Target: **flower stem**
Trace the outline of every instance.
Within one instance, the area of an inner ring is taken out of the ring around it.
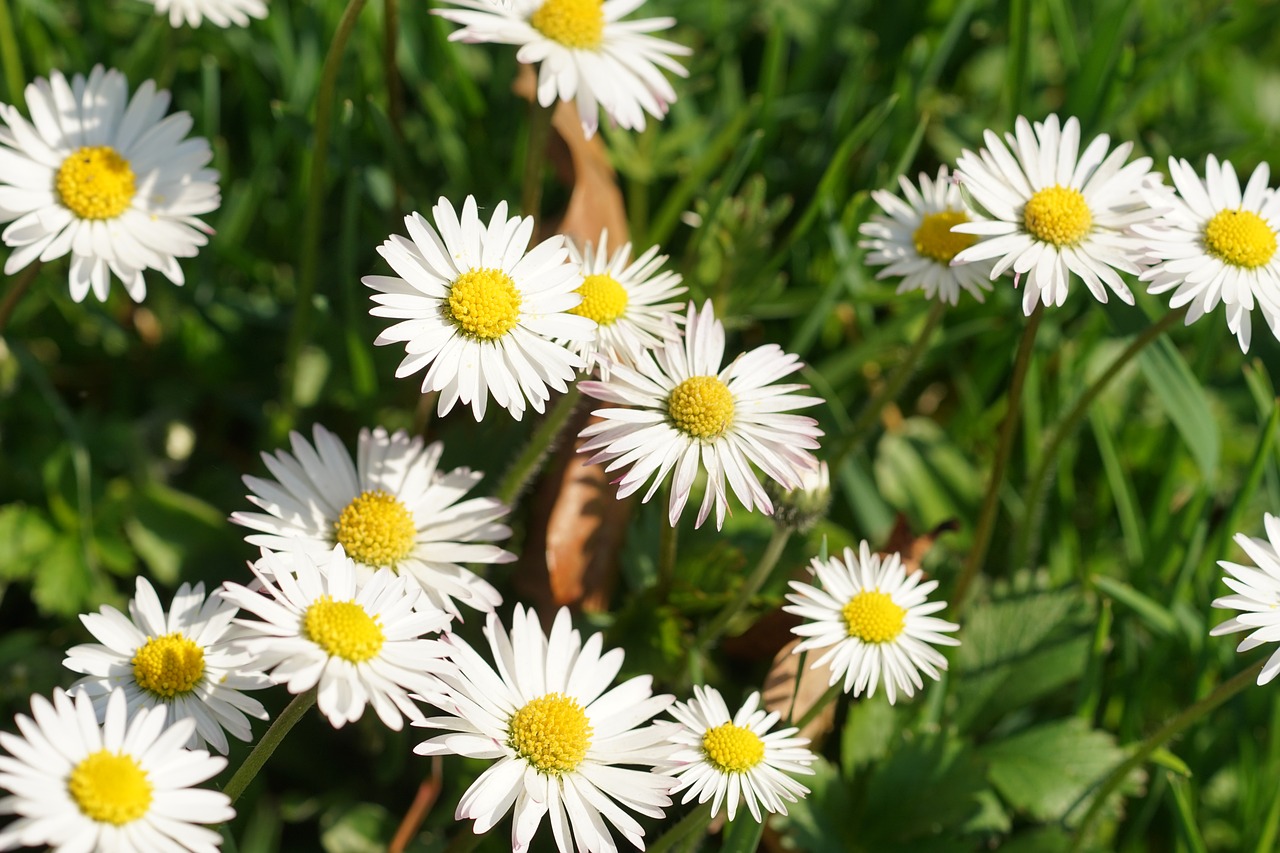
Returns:
[[[675,849],[698,833],[705,833],[712,820],[710,800],[697,806],[687,814],[674,826],[647,848],[649,853],[666,853]]]
[[[314,687],[304,693],[298,694],[273,722],[223,789],[233,804],[239,798],[277,748],[283,739],[309,709],[316,703],[318,689]]]
[[[8,0],[0,0],[0,60],[3,64],[3,72],[8,92],[8,103],[16,104],[22,95],[25,81],[21,60],[21,56]]]
[[[658,581],[658,600],[665,602],[673,582],[678,548],[678,517],[674,525],[668,523],[669,519],[664,517],[659,519],[659,547],[657,571]],[[660,496],[660,505],[665,513],[670,501],[670,479],[662,485]]]
[[[530,103],[530,116],[521,201],[522,215],[535,217],[535,221],[539,219],[543,184],[543,174],[546,161],[554,104],[550,107],[543,107],[537,102],[536,98]]]
[[[722,634],[733,618],[739,614],[768,578],[775,567],[793,531],[790,527],[775,525],[773,533],[756,567],[748,577],[739,587],[734,599],[724,607],[699,635],[695,643],[695,651],[702,652],[709,648]]]
[[[43,264],[40,260],[36,260],[20,273],[0,303],[0,336],[2,336],[21,298],[33,283]],[[2,6],[5,0],[0,0]]]
[[[496,491],[496,497],[510,507],[515,502],[540,471],[547,457],[576,409],[580,396],[579,388],[575,383],[560,398],[543,419],[517,458],[506,470]]]

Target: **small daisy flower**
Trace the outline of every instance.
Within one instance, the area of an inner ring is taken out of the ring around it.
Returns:
[[[978,241],[976,236],[952,231],[953,226],[970,222],[971,218],[962,200],[959,185],[952,181],[946,166],[941,166],[935,181],[923,172],[918,175],[918,188],[904,176],[898,178],[905,200],[884,190],[873,190],[872,197],[887,215],[875,214],[858,229],[868,239],[859,244],[870,251],[866,258],[868,264],[885,267],[877,273],[877,279],[901,277],[898,293],[922,289],[927,299],[937,298],[952,305],[957,304],[961,287],[982,303],[985,290],[991,289],[988,279],[992,263],[988,261],[952,265],[955,256]]]
[[[440,441],[425,445],[421,437],[410,438],[403,430],[389,436],[385,429],[361,429],[355,461],[335,435],[320,425],[313,426],[314,446],[296,432],[290,434],[292,454],[282,450],[262,457],[275,480],[246,476],[243,482],[254,493],[247,497],[265,513],[235,512],[231,521],[260,532],[245,537],[248,543],[274,551],[305,550],[318,557],[340,544],[366,575],[379,568],[391,568],[420,586],[431,604],[459,617],[457,602],[487,612],[502,602],[501,594],[462,563],[500,564],[515,561],[515,555],[491,543],[508,538],[512,530],[502,522],[510,508],[493,497],[462,498],[483,478],[483,473],[463,467],[446,472],[437,467],[444,447]]]
[[[1248,352],[1252,332],[1251,311],[1259,306],[1274,335],[1280,339],[1280,255],[1277,237],[1280,232],[1280,194],[1268,188],[1269,166],[1262,162],[1252,174],[1243,192],[1232,163],[1207,157],[1205,179],[1199,178],[1188,161],[1170,158],[1169,169],[1177,194],[1159,220],[1133,228],[1144,240],[1152,266],[1141,274],[1151,294],[1171,292],[1170,307],[1189,306],[1185,324],[1189,325],[1223,302],[1229,330],[1237,337],[1241,350]]]
[[[249,25],[251,19],[264,19],[267,15],[267,6],[265,0],[144,0],[153,4],[158,14],[167,14],[172,27],[177,28],[185,23],[191,27],[198,27],[204,19],[219,27],[227,27],[233,25],[243,27]]]
[[[568,312],[583,300],[574,290],[581,282],[578,264],[569,263],[563,236],[555,236],[526,251],[534,229],[533,217],[507,219],[507,203],[497,205],[487,227],[480,222],[475,197],[467,196],[460,221],[451,203],[441,197],[434,210],[435,229],[415,212],[404,219],[411,240],[394,234],[378,250],[398,276],[366,276],[361,281],[374,290],[372,315],[400,320],[378,336],[375,345],[405,342],[407,354],[395,374],[402,378],[427,367],[421,391],[439,392],[438,413],[444,416],[458,401],[471,406],[477,422],[484,417],[490,395],[519,421],[528,402],[541,414],[550,395],[548,388],[564,393],[584,360],[553,340],[587,343],[595,338],[595,322]]]
[[[814,774],[809,767],[818,757],[806,747],[808,738],[794,737],[799,729],[792,727],[769,733],[780,714],[760,709],[760,693],[753,693],[732,718],[722,695],[713,687],[694,686],[694,699],[687,703],[677,702],[669,712],[683,727],[671,740],[682,748],[671,756],[677,767],[668,771],[680,782],[673,794],[685,789],[684,804],[696,798],[699,804],[712,800],[711,815],[715,816],[726,801],[729,820],[734,821],[739,801],[743,800],[756,823],[762,820],[761,806],[768,813],[788,813],[783,800],[795,802],[810,791],[787,774]]]
[[[1241,533],[1233,538],[1255,565],[1243,565],[1224,560],[1218,563],[1229,575],[1222,580],[1235,594],[1218,598],[1212,602],[1212,607],[1243,611],[1213,628],[1209,635],[1215,636],[1248,631],[1252,632],[1236,647],[1238,652],[1249,651],[1263,644],[1280,640],[1280,557],[1276,543],[1280,543],[1280,519],[1268,512],[1264,518],[1267,539],[1251,537]],[[1258,677],[1257,685],[1264,685],[1273,680],[1280,671],[1280,650],[1270,657]]]
[[[813,649],[828,649],[811,667],[830,666],[832,686],[843,676],[845,693],[873,695],[881,678],[891,705],[899,692],[909,697],[922,687],[921,669],[936,681],[948,662],[932,645],[959,645],[959,640],[946,635],[960,626],[930,615],[946,607],[945,601],[927,601],[927,595],[939,585],[935,579],[923,583],[920,571],[907,575],[898,553],[883,556],[872,552],[864,540],[857,555],[849,548],[844,549],[843,558],[833,557],[825,562],[815,557],[811,569],[822,586],[794,582],[784,610],[807,620],[792,631],[804,639],[793,649],[797,653]]]
[[[265,621],[234,620],[246,630],[234,643],[251,654],[255,665],[268,671],[275,682],[297,695],[318,686],[317,706],[336,729],[359,719],[369,704],[389,728],[399,731],[403,716],[415,721],[423,717],[409,697],[411,693],[431,693],[437,685],[433,676],[449,648],[437,640],[420,639],[424,635],[442,630],[450,623],[447,613],[419,602],[421,589],[387,569],[379,569],[363,585],[357,585],[357,566],[338,548],[319,560],[306,553],[266,554],[252,568],[262,587],[253,589],[229,582],[224,585],[224,596]]]
[[[58,71],[25,87],[30,123],[12,106],[0,104],[0,155],[0,223],[11,222],[0,235],[12,251],[4,266],[8,276],[36,261],[50,261],[70,253],[69,292],[78,303],[92,290],[97,299],[106,300],[112,273],[121,280],[133,301],[142,301],[146,291],[143,270],[155,269],[180,286],[185,279],[177,258],[194,257],[212,230],[196,217],[216,210],[220,202],[216,171],[204,168],[213,156],[207,140],[187,137],[193,121],[186,111],[165,116],[171,96],[148,79],[130,98],[124,74],[96,66],[87,79],[76,74],[70,82]]]
[[[817,436],[823,435],[813,418],[785,413],[821,403],[821,399],[795,394],[807,385],[771,383],[802,368],[799,359],[770,343],[739,356],[722,369],[726,337],[708,301],[700,313],[689,302],[684,340],[641,355],[634,369],[618,365],[612,369],[609,381],[580,383],[583,392],[597,399],[630,408],[601,408],[593,413],[602,420],[585,428],[580,435],[588,440],[579,451],[594,453],[588,464],[608,463],[606,470],[630,467],[619,480],[618,498],[625,498],[653,480],[643,499],[647,502],[670,473],[673,477],[668,522],[674,527],[689,497],[699,469],[707,472],[706,492],[695,523],[700,527],[715,506],[717,528],[722,527],[728,504],[725,482],[749,512],[757,506],[768,515],[773,507],[751,466],[755,466],[788,489],[800,486],[802,473],[818,466],[809,450],[818,448]]]
[[[266,688],[273,682],[251,666],[245,655],[235,653],[225,644],[237,608],[216,594],[206,598],[203,584],[180,586],[167,614],[150,582],[139,576],[128,616],[106,605],[96,614],[81,614],[81,622],[100,643],[71,647],[63,664],[70,670],[87,675],[72,686],[71,692],[89,695],[100,715],[115,689],[123,689],[130,713],[159,705],[166,707],[170,723],[191,717],[196,723],[189,746],[195,748],[206,744],[224,755],[228,750],[227,731],[243,742],[253,739],[247,715],[264,721],[269,716],[261,704],[241,691]]]
[[[627,21],[619,20],[642,5],[645,0],[518,0],[502,5],[486,0],[445,0],[464,9],[437,9],[436,14],[464,26],[449,39],[471,43],[494,43],[518,45],[517,59],[524,64],[540,63],[537,91],[538,102],[548,108],[558,100],[576,100],[580,119],[588,139],[596,132],[600,107],[619,127],[643,131],[646,113],[661,120],[677,95],[659,69],[684,77],[688,72],[671,57],[691,54],[691,49],[647,34],[668,29],[676,23],[670,16]]]
[[[608,233],[605,229],[594,252],[591,242],[580,252],[571,240],[568,245],[572,262],[581,264],[583,278],[577,290],[583,300],[571,313],[589,318],[599,324],[595,341],[581,343],[570,347],[587,361],[586,373],[597,367],[601,378],[607,380],[612,362],[634,367],[641,353],[680,340],[676,324],[684,319],[678,312],[682,305],[674,302],[661,303],[685,292],[680,275],[669,271],[658,273],[668,258],[654,246],[629,265],[631,243],[626,243],[610,256],[608,252]]]
[[[52,703],[40,695],[31,697],[32,718],[19,714],[15,720],[21,736],[0,731],[0,745],[9,755],[0,755],[0,787],[12,794],[0,802],[0,812],[17,815],[17,819],[0,829],[0,851],[22,846],[46,846],[56,851],[138,851],[211,853],[219,848],[220,833],[196,824],[219,824],[235,816],[228,797],[219,791],[190,787],[214,777],[227,763],[225,758],[182,746],[192,738],[195,720],[187,718],[166,727],[166,707],[141,708],[130,715],[123,690],[113,690],[106,703],[104,722],[99,726],[91,698],[83,692],[74,698],[55,688]]]
[[[665,765],[673,747],[667,742],[675,727],[669,724],[642,725],[671,704],[671,695],[652,696],[651,676],[638,676],[610,689],[625,656],[619,648],[602,654],[602,636],[595,634],[584,643],[564,607],[559,610],[549,636],[545,635],[534,612],[516,605],[510,634],[493,613],[484,628],[497,670],[457,636],[449,636],[456,672],[442,672],[443,692],[426,700],[450,714],[414,724],[447,731],[415,747],[420,755],[457,754],[472,758],[495,759],[460,799],[454,818],[475,820],[474,833],[485,834],[513,808],[512,850],[526,851],[545,816],[559,850],[616,851],[606,820],[637,848],[644,849],[643,828],[624,808],[655,818],[661,818],[673,780],[650,769]]]
[[[993,279],[1010,269],[1025,280],[1023,311],[1030,315],[1039,301],[1047,307],[1065,303],[1071,273],[1081,278],[1097,300],[1106,303],[1108,288],[1129,305],[1135,299],[1118,272],[1139,273],[1137,244],[1127,229],[1158,214],[1143,198],[1142,190],[1155,176],[1150,173],[1152,160],[1145,156],[1125,165],[1134,143],[1126,141],[1108,154],[1110,137],[1102,133],[1079,155],[1080,127],[1074,116],[1061,125],[1055,114],[1043,121],[1032,124],[1022,117],[1017,118],[1014,134],[1005,134],[1005,143],[990,129],[983,135],[987,146],[976,155],[966,149],[957,160],[957,173],[965,189],[990,218],[953,226],[956,232],[981,236],[985,239],[959,252],[952,261],[957,264],[997,259],[988,274]]]

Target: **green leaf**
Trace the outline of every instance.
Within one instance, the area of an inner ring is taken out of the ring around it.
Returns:
[[[155,578],[168,586],[174,584],[185,574],[188,563],[207,560],[226,548],[225,521],[221,512],[197,498],[158,483],[150,483],[140,491],[135,517],[125,522],[124,527],[129,541]]]
[[[1212,484],[1217,476],[1221,449],[1221,436],[1211,408],[1209,398],[1174,345],[1163,335],[1141,352],[1138,361],[1153,393],[1187,445],[1206,481]]]
[[[903,510],[924,525],[932,525],[951,518],[971,516],[978,502],[982,479],[964,454],[954,445],[940,425],[929,419],[912,417],[903,422],[900,428],[886,433],[879,442],[874,467],[876,481],[885,499],[891,504]]]
[[[860,768],[887,755],[893,746],[898,729],[896,708],[881,696],[850,703],[841,736],[841,765],[846,776],[851,776]]]
[[[859,834],[868,850],[902,849],[919,851],[928,841],[948,839],[958,834],[958,828],[981,813],[980,793],[986,788],[984,767],[968,743],[942,735],[906,740],[876,768],[868,786],[859,821]]]
[[[1178,620],[1167,608],[1123,581],[1103,575],[1093,575],[1091,582],[1100,592],[1132,610],[1149,629],[1164,637],[1174,637],[1178,632]]]
[[[340,806],[325,812],[321,818],[321,845],[325,853],[377,853],[386,849],[386,840],[395,830],[396,820],[383,806],[371,803],[357,803],[347,808]]]
[[[40,570],[33,575],[32,597],[41,613],[71,617],[82,611],[98,597],[94,577],[86,564],[78,539],[62,536],[41,560]],[[101,591],[105,597],[108,591]]]
[[[763,833],[764,824],[753,819],[748,811],[742,810],[737,814],[736,819],[728,823],[724,833],[724,839],[721,849],[722,853],[754,853],[758,847]]]
[[[34,573],[40,562],[56,542],[57,533],[41,511],[19,504],[10,504],[0,508],[0,580],[20,580]]]

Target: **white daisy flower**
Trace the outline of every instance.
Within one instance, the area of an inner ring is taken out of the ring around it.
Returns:
[[[305,552],[266,554],[252,568],[262,588],[225,583],[223,595],[265,621],[234,620],[246,630],[234,643],[252,654],[255,666],[270,670],[272,679],[296,695],[318,686],[317,705],[336,729],[359,719],[369,704],[390,729],[400,730],[403,716],[416,721],[423,716],[408,696],[412,693],[431,693],[437,685],[431,673],[440,670],[448,647],[437,640],[422,639],[422,635],[442,630],[450,623],[447,613],[419,602],[421,589],[387,569],[379,569],[363,584],[357,584],[357,566],[338,546],[327,557],[316,558]]]
[[[410,438],[403,430],[389,436],[384,428],[361,429],[355,461],[334,434],[318,424],[313,427],[314,446],[296,431],[290,434],[292,454],[282,450],[261,456],[275,481],[245,475],[244,484],[254,493],[247,497],[265,513],[234,512],[231,521],[260,532],[245,537],[248,543],[274,551],[305,550],[318,557],[340,544],[366,575],[379,568],[390,568],[418,583],[432,605],[460,617],[456,601],[482,611],[490,611],[503,600],[497,590],[461,564],[466,563],[500,564],[515,561],[515,555],[491,543],[508,538],[512,531],[503,521],[510,508],[492,497],[462,498],[485,476],[464,466],[446,472],[437,467],[444,447],[440,441],[425,445],[421,437]]]
[[[449,39],[471,43],[494,43],[518,45],[517,60],[527,64],[540,63],[536,96],[543,107],[550,107],[558,99],[568,102],[576,98],[580,120],[588,139],[598,128],[598,108],[602,108],[616,124],[626,129],[644,130],[646,113],[661,120],[677,95],[659,69],[684,77],[689,73],[671,56],[690,55],[691,49],[647,34],[672,28],[676,20],[666,17],[624,21],[620,19],[643,5],[644,0],[515,0],[502,8],[487,0],[445,0],[464,9],[438,9],[435,13],[464,26]]]
[[[792,582],[785,611],[807,619],[792,632],[805,639],[794,648],[795,653],[816,649],[828,649],[810,667],[829,666],[833,686],[843,675],[845,693],[873,695],[882,678],[889,702],[893,704],[899,691],[909,697],[922,687],[921,669],[936,681],[948,662],[932,645],[959,645],[959,640],[946,635],[960,626],[930,615],[945,608],[946,601],[927,601],[927,595],[939,585],[935,579],[922,583],[921,571],[907,575],[898,553],[882,556],[873,552],[864,540],[857,555],[849,548],[844,549],[843,558],[813,559],[811,569],[822,586]]]
[[[193,28],[199,26],[204,19],[220,27],[227,27],[233,25],[243,27],[249,25],[251,19],[264,19],[267,15],[267,5],[265,0],[145,0],[153,5],[159,14],[167,13],[172,27],[177,28],[185,23]]]
[[[106,704],[104,722],[99,726],[91,698],[83,693],[73,698],[55,688],[52,703],[41,696],[31,697],[32,717],[19,714],[15,720],[21,736],[0,731],[0,746],[10,754],[0,756],[0,786],[12,795],[0,801],[0,812],[17,815],[17,819],[0,829],[0,851],[22,846],[46,846],[56,851],[154,851],[158,853],[213,853],[222,841],[219,833],[196,824],[218,824],[235,816],[228,797],[219,791],[190,787],[213,777],[226,766],[226,758],[183,747],[192,735],[196,722],[188,717],[166,728],[166,707],[159,706],[128,713],[124,691],[113,691]]]
[[[70,82],[58,71],[25,87],[30,124],[13,105],[0,105],[0,166],[0,223],[10,222],[0,237],[13,250],[3,268],[9,276],[36,260],[49,261],[71,253],[69,280],[72,299],[82,301],[90,289],[100,301],[107,298],[111,274],[121,280],[132,300],[141,301],[145,295],[144,269],[155,269],[180,286],[185,279],[177,258],[195,256],[213,230],[196,218],[219,207],[218,172],[205,168],[213,154],[205,138],[185,138],[193,123],[186,111],[164,117],[171,95],[148,80],[129,98],[125,75],[95,66],[87,80],[77,73]]]
[[[553,339],[583,343],[595,339],[595,322],[568,313],[583,300],[574,290],[581,281],[577,264],[569,263],[563,236],[553,236],[526,253],[534,229],[533,217],[507,219],[507,203],[497,205],[487,227],[480,222],[474,197],[467,196],[460,221],[450,202],[441,197],[433,211],[435,229],[416,212],[404,218],[411,240],[394,234],[378,250],[398,276],[366,276],[361,281],[378,292],[371,315],[400,319],[376,338],[377,346],[405,341],[407,354],[395,374],[401,378],[427,367],[422,392],[439,391],[438,413],[444,415],[459,401],[472,407],[476,421],[483,419],[490,395],[519,421],[528,402],[542,413],[551,388],[563,393],[585,362]]]
[[[696,797],[699,804],[712,800],[711,815],[715,816],[727,801],[728,820],[734,820],[740,799],[745,802],[753,820],[762,821],[761,807],[768,813],[788,813],[783,800],[795,802],[810,791],[787,774],[814,774],[809,767],[818,757],[806,747],[808,738],[794,737],[799,729],[792,727],[769,733],[781,715],[760,709],[760,693],[753,693],[732,717],[722,696],[714,687],[694,686],[694,700],[675,703],[670,713],[683,727],[671,740],[682,748],[671,756],[677,767],[668,771],[680,781],[673,794],[686,790],[682,803],[687,803]]]
[[[1151,294],[1172,292],[1171,307],[1189,306],[1186,321],[1188,326],[1223,302],[1229,329],[1236,336],[1242,350],[1248,352],[1252,332],[1251,311],[1258,306],[1275,336],[1280,337],[1280,254],[1277,249],[1280,226],[1280,194],[1268,188],[1269,168],[1265,161],[1254,170],[1243,192],[1232,164],[1209,155],[1206,165],[1206,178],[1202,180],[1187,161],[1170,158],[1169,169],[1178,195],[1168,198],[1169,207],[1157,221],[1135,226],[1153,265],[1141,274]]]
[[[987,146],[976,155],[966,149],[959,157],[956,171],[965,189],[990,218],[953,226],[955,231],[987,238],[955,255],[954,264],[997,259],[988,274],[993,279],[1011,268],[1018,277],[1026,276],[1022,310],[1029,316],[1039,301],[1047,307],[1065,303],[1071,273],[1077,275],[1100,302],[1106,302],[1108,288],[1127,304],[1134,304],[1133,295],[1117,271],[1139,274],[1137,243],[1127,231],[1134,224],[1157,216],[1141,194],[1145,183],[1157,178],[1150,173],[1151,159],[1146,156],[1124,165],[1134,144],[1126,141],[1108,154],[1109,135],[1098,135],[1079,156],[1080,128],[1075,116],[1060,125],[1056,114],[1033,126],[1024,117],[1017,118],[1014,134],[1005,134],[1005,143],[990,129],[983,135]]]
[[[923,173],[918,176],[918,188],[903,175],[898,178],[905,200],[884,190],[873,190],[872,197],[887,215],[874,214],[858,230],[868,238],[859,244],[870,251],[865,259],[868,264],[885,267],[877,273],[877,279],[901,277],[898,293],[922,289],[927,299],[937,298],[952,305],[957,304],[961,287],[982,303],[985,290],[992,289],[988,281],[992,261],[952,265],[955,256],[978,241],[976,236],[952,231],[953,226],[970,222],[971,217],[963,202],[959,185],[953,181],[945,164],[939,169],[936,180]]]
[[[565,607],[559,610],[548,638],[533,611],[517,605],[509,635],[495,614],[489,615],[485,630],[497,670],[457,636],[448,637],[457,671],[441,673],[443,692],[426,700],[450,714],[414,724],[448,731],[418,745],[414,752],[424,755],[454,754],[497,761],[482,773],[458,802],[455,819],[473,819],[475,834],[487,833],[514,806],[511,849],[525,852],[545,816],[560,852],[617,850],[605,821],[641,850],[645,831],[624,808],[655,818],[661,818],[673,780],[649,769],[666,764],[673,747],[666,741],[676,727],[669,724],[642,725],[671,704],[671,695],[652,696],[651,676],[637,676],[609,690],[625,656],[620,648],[602,654],[602,637],[597,633],[583,643]]]
[[[188,747],[197,748],[205,744],[226,755],[228,749],[227,732],[242,741],[252,741],[251,727],[246,715],[265,720],[269,716],[261,704],[241,691],[267,688],[272,682],[253,667],[244,653],[235,653],[225,644],[237,608],[216,593],[206,599],[203,584],[180,586],[167,614],[150,582],[139,576],[127,616],[107,605],[95,614],[81,614],[82,623],[101,644],[81,644],[70,649],[63,664],[70,670],[87,675],[72,686],[71,693],[88,695],[101,715],[111,694],[120,687],[127,699],[129,713],[159,705],[167,708],[170,722],[191,718],[196,722]]]
[[[610,256],[608,252],[608,229],[602,231],[598,246],[594,250],[589,242],[581,252],[571,240],[568,245],[572,262],[582,265],[582,279],[577,289],[583,300],[571,313],[589,318],[598,324],[595,342],[580,342],[570,347],[586,360],[585,372],[598,368],[601,378],[607,380],[612,362],[634,367],[641,353],[680,340],[677,324],[685,319],[677,313],[682,306],[674,302],[661,303],[685,292],[680,274],[669,271],[658,273],[669,257],[658,253],[658,246],[652,247],[630,264],[631,243],[626,243]]]
[[[715,506],[717,527],[722,527],[728,503],[725,482],[748,511],[757,507],[771,515],[772,505],[751,466],[755,466],[788,489],[800,486],[802,473],[818,466],[809,450],[818,448],[817,437],[822,434],[813,418],[784,413],[822,403],[821,399],[796,394],[805,384],[770,384],[802,367],[800,360],[770,343],[741,355],[722,368],[725,344],[724,330],[707,301],[701,313],[689,302],[684,340],[641,355],[635,368],[615,365],[608,382],[581,382],[581,391],[600,400],[631,408],[604,408],[593,413],[602,420],[585,427],[580,436],[589,439],[579,450],[594,453],[588,464],[608,463],[606,470],[630,467],[618,481],[620,500],[654,479],[643,500],[647,502],[674,469],[668,522],[674,527],[689,497],[699,469],[707,472],[706,492],[695,525],[700,526]]]
[[[1280,543],[1280,519],[1268,512],[1264,518],[1267,539],[1238,534],[1233,538],[1256,566],[1247,566],[1224,560],[1217,564],[1229,573],[1222,581],[1236,593],[1212,601],[1212,607],[1243,611],[1213,628],[1209,635],[1215,636],[1248,631],[1252,632],[1236,647],[1238,652],[1249,651],[1265,643],[1280,641],[1280,557],[1276,543]],[[1264,685],[1273,680],[1280,671],[1280,651],[1276,651],[1270,658],[1258,676],[1257,685]]]

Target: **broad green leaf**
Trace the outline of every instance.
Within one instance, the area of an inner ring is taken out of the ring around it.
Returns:
[[[1166,336],[1162,336],[1144,349],[1137,358],[1153,394],[1177,429],[1197,463],[1206,481],[1213,483],[1217,477],[1221,448],[1221,436],[1208,396],[1178,351]]]
[[[19,504],[10,504],[0,508],[0,580],[19,580],[34,573],[44,556],[56,543],[57,533],[41,511]]]
[[[58,539],[42,560],[38,571],[33,576],[32,598],[43,613],[70,617],[84,610],[95,598],[95,579],[85,562],[79,541],[73,537],[65,536]]]
[[[885,499],[925,525],[932,525],[951,518],[971,516],[982,487],[982,478],[966,457],[951,441],[941,426],[929,419],[912,417],[903,422],[900,428],[885,433],[878,445],[874,467],[876,481]]]
[[[850,703],[841,735],[841,765],[846,776],[852,776],[864,765],[884,757],[894,746],[899,726],[897,710],[882,696],[875,696]]]
[[[386,849],[386,840],[395,830],[396,820],[384,806],[365,802],[354,804],[347,808],[337,807],[321,815],[321,845],[326,853],[377,853]]]

